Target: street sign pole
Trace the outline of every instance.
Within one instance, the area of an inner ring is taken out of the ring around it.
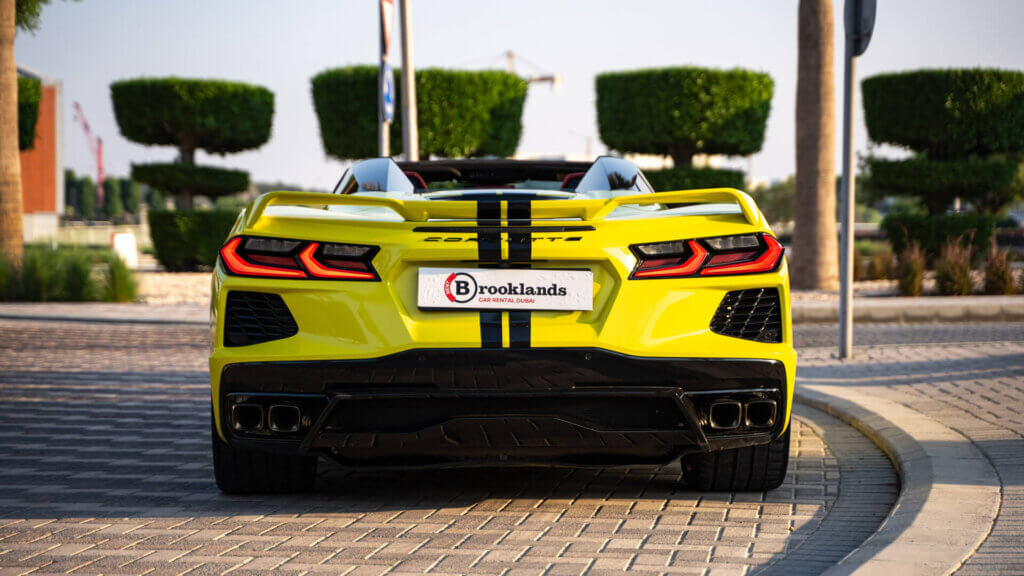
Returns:
[[[390,156],[390,126],[393,119],[394,101],[394,86],[393,75],[389,61],[390,34],[394,11],[394,0],[380,0],[380,56],[378,86],[378,156],[383,157]]]
[[[856,58],[865,52],[875,25],[876,0],[845,0],[845,14],[844,95],[843,124],[843,143],[841,197],[840,280],[840,307],[839,357],[845,359],[851,358],[853,351],[853,269],[854,247],[855,186],[853,110],[856,73]]]
[[[402,66],[401,79],[402,83],[403,145],[406,161],[419,161],[418,136],[418,118],[415,81],[415,71],[413,60],[411,12],[410,5],[411,0],[398,0],[400,4],[400,14],[402,37]]]
[[[845,44],[844,73],[843,143],[842,162],[841,200],[840,277],[840,333],[839,337],[840,349],[839,354],[840,358],[851,358],[853,342],[853,272],[852,259],[854,255],[853,236],[853,221],[855,213],[854,163],[853,120],[854,90],[856,58],[852,56],[852,40],[847,39]]]

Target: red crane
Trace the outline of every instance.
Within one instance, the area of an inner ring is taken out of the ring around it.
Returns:
[[[96,163],[97,169],[97,190],[98,204],[103,206],[104,186],[103,146],[102,139],[94,136],[80,104],[77,101],[73,103],[74,113],[74,118],[83,129],[90,150]]]

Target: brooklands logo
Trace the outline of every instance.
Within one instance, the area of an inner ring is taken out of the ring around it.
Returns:
[[[516,283],[508,282],[504,284],[494,285],[479,284],[472,274],[462,272],[448,274],[444,284],[444,294],[451,303],[466,303],[472,301],[477,295],[528,296],[566,296],[568,292],[567,288],[556,282],[545,286],[529,285],[523,282]]]
[[[444,283],[444,292],[449,301],[457,303],[465,303],[470,301],[476,296],[478,288],[475,278],[469,274],[460,272],[450,274],[446,279]]]

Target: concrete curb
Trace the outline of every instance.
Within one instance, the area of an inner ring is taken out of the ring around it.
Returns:
[[[819,385],[801,385],[796,390],[795,399],[844,421],[865,435],[890,457],[901,479],[900,495],[891,513],[876,533],[825,573],[830,576],[854,574],[951,574],[974,553],[990,532],[1000,507],[1001,484],[992,465],[971,441],[934,419],[901,404],[880,398],[867,389]]]
[[[976,296],[950,297],[928,296],[924,297],[896,297],[854,298],[854,321],[866,323],[976,322],[981,321],[1024,321],[1024,296]],[[793,323],[833,323],[839,320],[839,305],[837,300],[814,301],[810,300],[794,300],[792,308]]]

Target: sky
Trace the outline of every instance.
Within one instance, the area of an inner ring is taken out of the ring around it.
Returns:
[[[110,82],[141,76],[168,76],[231,79],[262,85],[276,93],[272,139],[260,149],[229,156],[197,155],[197,162],[249,170],[254,180],[290,183],[309,188],[330,188],[345,165],[324,153],[312,102],[310,78],[330,67],[377,62],[377,0],[82,0],[77,2],[53,1],[45,10],[37,33],[18,32],[16,62],[64,83],[64,164],[82,174],[96,172],[85,138],[73,119],[72,102],[80,101],[94,132],[104,139],[106,173],[126,176],[132,162],[173,160],[177,154],[171,147],[144,147],[120,136],[109,97]],[[763,149],[748,159],[730,159],[728,163],[750,171],[749,177],[771,180],[786,177],[795,170],[795,97],[797,74],[797,0],[514,0],[411,0],[415,67],[503,68],[505,50],[519,54],[520,73],[557,73],[563,82],[556,93],[546,85],[531,86],[524,114],[519,153],[583,155],[604,153],[596,122],[594,76],[602,71],[685,65],[725,68],[742,67],[770,73],[775,82],[775,94]],[[1013,0],[880,0],[874,38],[856,65],[860,79],[878,73],[929,67],[993,67],[1024,70],[1024,2]],[[837,136],[841,133],[842,79],[842,0],[834,0]],[[857,154],[867,153],[868,140],[857,105],[855,134]],[[391,59],[400,65],[397,33]]]

